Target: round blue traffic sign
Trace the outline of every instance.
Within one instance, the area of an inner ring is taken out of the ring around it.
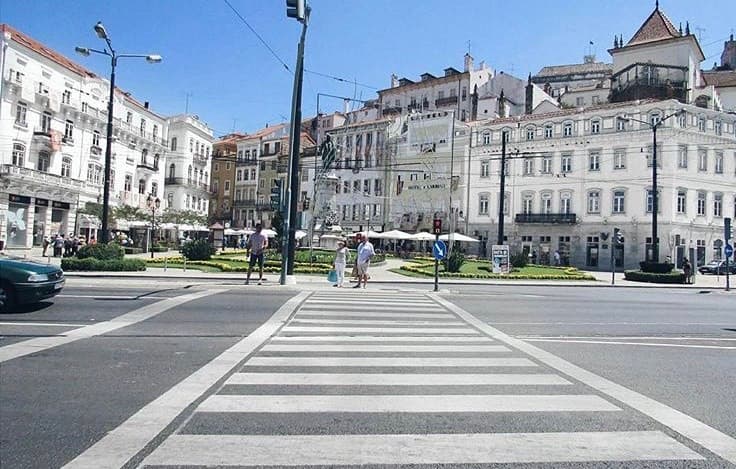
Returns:
[[[724,248],[724,252],[726,257],[730,257],[733,256],[733,246],[729,244],[726,244]]]
[[[445,259],[447,252],[447,247],[444,241],[440,240],[436,240],[433,246],[433,254],[435,259],[440,260]]]

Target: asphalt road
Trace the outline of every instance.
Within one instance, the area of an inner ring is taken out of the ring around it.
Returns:
[[[437,297],[426,297],[427,288],[415,285],[374,285],[365,291],[327,289],[311,292],[219,282],[160,281],[72,280],[55,301],[0,317],[0,468],[103,467],[208,467],[305,464],[313,467],[396,464],[406,467],[601,468],[710,468],[735,467],[718,455],[713,433],[724,432],[726,448],[736,439],[736,295],[670,289],[454,286]],[[677,410],[705,424],[698,443],[687,437],[688,424],[681,433],[663,423]],[[603,379],[624,387],[628,394],[616,395]],[[639,408],[634,395],[655,400]],[[496,458],[488,464],[480,463],[491,452]],[[574,369],[574,364],[593,373],[592,377]]]

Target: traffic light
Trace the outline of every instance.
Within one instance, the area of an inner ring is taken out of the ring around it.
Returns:
[[[442,230],[442,220],[438,218],[433,219],[433,234],[437,235],[441,234]]]
[[[624,237],[619,228],[614,228],[613,231],[613,236],[612,241],[614,245],[619,246],[617,245],[622,245],[624,242]]]
[[[278,179],[274,181],[275,185],[271,188],[270,201],[270,205],[272,210],[276,211],[280,210],[281,206],[282,194],[282,180]]]
[[[287,17],[296,19],[301,22],[303,22],[305,18],[305,0],[286,0],[287,12]]]

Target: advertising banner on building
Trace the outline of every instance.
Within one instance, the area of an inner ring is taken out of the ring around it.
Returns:
[[[506,274],[510,272],[510,250],[508,245],[493,245],[491,258],[492,262],[492,272],[495,273]]]

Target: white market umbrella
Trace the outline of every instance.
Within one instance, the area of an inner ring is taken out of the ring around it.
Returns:
[[[367,236],[368,238],[379,239],[381,238],[381,233],[376,232],[371,230],[370,230],[366,232],[362,231],[353,233],[349,236],[353,237],[359,234]]]
[[[306,236],[307,234],[305,231],[301,230],[297,230],[295,233],[295,238],[296,240],[300,240]]]
[[[268,229],[262,229],[261,234],[269,238],[271,238],[277,236],[277,234],[274,230]]]
[[[478,242],[480,241],[476,239],[459,233],[456,233],[452,234],[452,241],[469,242]],[[447,235],[441,235],[440,238],[441,240],[448,241],[450,238],[450,234],[445,234]]]
[[[389,239],[402,240],[411,239],[411,235],[405,232],[398,230],[392,230],[387,232],[381,233],[376,238],[383,239]]]
[[[427,232],[420,232],[412,235],[411,234],[409,239],[421,241],[424,241],[435,240],[435,235],[432,234]]]

